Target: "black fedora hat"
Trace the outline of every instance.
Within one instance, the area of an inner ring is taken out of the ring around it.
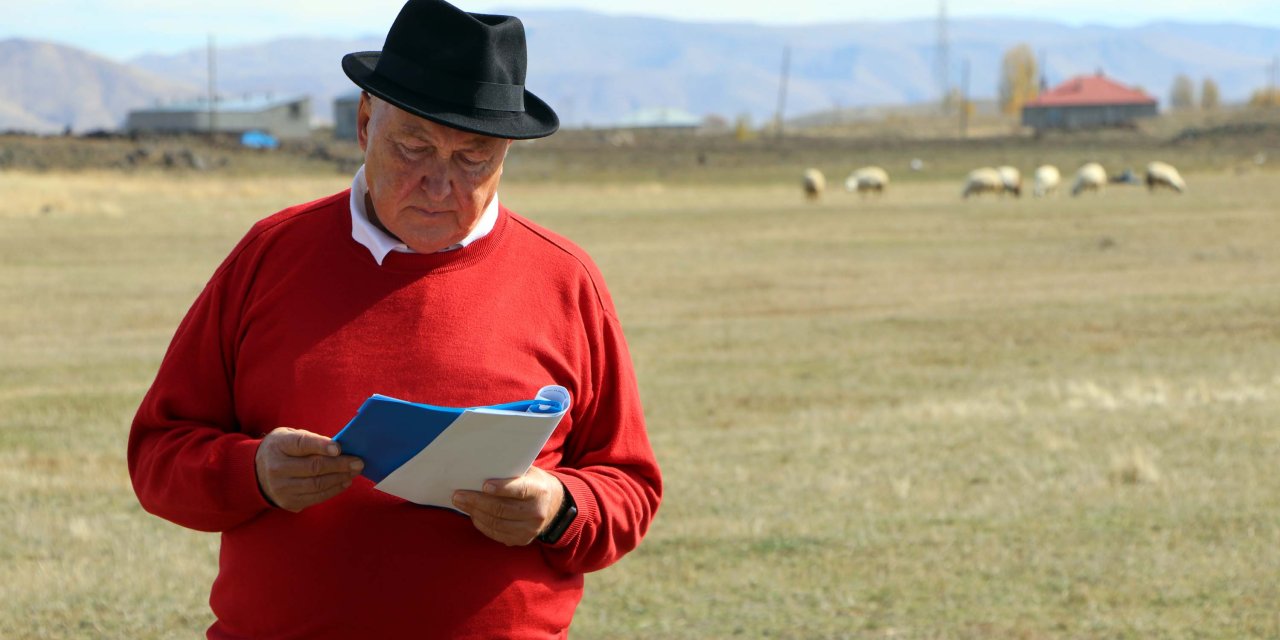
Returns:
[[[527,139],[549,136],[559,128],[558,116],[547,104],[524,88],[526,69],[526,43],[523,25],[517,17],[467,13],[442,0],[408,0],[391,26],[381,52],[358,52],[345,55],[341,65],[349,78],[366,91],[410,113],[456,129],[500,138]]]

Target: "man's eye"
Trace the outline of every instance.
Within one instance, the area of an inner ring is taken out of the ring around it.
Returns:
[[[475,169],[483,167],[486,163],[486,159],[482,158],[473,158],[465,156],[461,156],[461,164],[465,167]]]

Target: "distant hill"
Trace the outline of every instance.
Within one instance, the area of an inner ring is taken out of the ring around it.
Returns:
[[[791,49],[786,113],[791,116],[849,106],[910,104],[936,100],[940,93],[935,73],[936,23],[931,20],[776,27],[745,24],[681,23],[654,19],[610,17],[580,12],[538,12],[527,14],[531,55],[530,83],[574,121],[606,122],[620,114],[659,102],[700,114],[715,113],[731,118],[746,112],[758,122],[773,115],[776,106],[784,46]],[[1236,25],[1153,24],[1136,28],[1076,27],[1047,22],[967,19],[953,21],[949,27],[952,86],[959,85],[963,61],[969,61],[971,97],[994,98],[1002,56],[1012,46],[1025,42],[1044,60],[1049,85],[1099,69],[1124,82],[1141,86],[1165,103],[1175,74],[1186,73],[1198,83],[1206,76],[1216,79],[1224,101],[1242,101],[1266,80],[1266,68],[1280,51],[1280,30]]]
[[[41,133],[61,132],[69,125],[75,132],[118,128],[130,109],[148,106],[159,101],[193,96],[197,90],[194,85],[182,80],[168,79],[71,47],[45,42],[22,39],[0,40],[0,130],[17,130]]]
[[[939,92],[934,70],[936,23],[931,20],[847,23],[803,26],[767,26],[743,23],[693,23],[572,11],[518,11],[527,26],[530,54],[528,87],[555,107],[567,125],[608,126],[643,108],[674,107],[699,115],[717,114],[730,120],[745,114],[758,124],[772,117],[776,107],[784,46],[791,49],[786,109],[789,118],[841,108],[880,105],[920,104],[937,99]],[[1101,70],[1124,83],[1140,86],[1165,103],[1175,75],[1186,74],[1198,84],[1207,76],[1217,81],[1224,102],[1241,102],[1267,81],[1267,67],[1280,51],[1280,29],[1224,24],[1157,23],[1139,27],[1070,26],[1048,22],[996,19],[956,19],[950,25],[952,83],[959,86],[962,63],[969,62],[969,95],[979,99],[995,97],[1001,57],[1010,46],[1026,42],[1044,60],[1047,81],[1053,85],[1071,76]],[[225,96],[245,93],[308,94],[318,118],[331,119],[333,97],[356,90],[339,68],[344,53],[381,48],[382,35],[347,38],[291,38],[220,49],[216,61],[218,89]],[[149,55],[129,61],[132,66],[184,85],[203,87],[208,79],[204,47],[174,55]],[[0,94],[0,118],[11,110],[2,101],[14,99]],[[60,86],[77,88],[77,83],[60,80]]]
[[[933,20],[793,26],[767,26],[743,23],[690,23],[639,17],[611,16],[582,11],[518,11],[526,24],[530,51],[528,87],[556,108],[568,125],[607,125],[646,107],[677,107],[698,115],[716,114],[732,119],[745,113],[758,123],[772,117],[776,107],[784,46],[791,46],[790,76],[785,109],[789,117],[841,107],[918,103],[934,100],[939,92],[934,70],[936,24]],[[1175,74],[1186,73],[1198,83],[1207,75],[1218,82],[1224,101],[1242,101],[1266,80],[1266,67],[1280,50],[1280,29],[1244,26],[1161,23],[1133,28],[1067,25],[1023,20],[967,19],[950,23],[953,84],[959,85],[962,61],[969,61],[971,96],[994,98],[1002,55],[1009,47],[1025,41],[1044,59],[1049,83],[1101,69],[1121,81],[1141,86],[1165,102]],[[264,91],[303,92],[314,96],[313,111],[328,117],[334,96],[355,90],[339,69],[340,56],[351,51],[380,49],[382,36],[349,39],[285,39],[219,51],[219,86],[228,93]],[[132,61],[137,66],[178,80],[204,79],[204,49],[176,56],[149,56]]]

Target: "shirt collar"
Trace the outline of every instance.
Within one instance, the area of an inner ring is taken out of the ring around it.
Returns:
[[[363,164],[355,174],[350,193],[350,208],[352,220],[352,238],[369,250],[376,263],[381,265],[390,252],[416,253],[402,242],[374,225],[369,219],[365,206],[365,196],[369,193]],[[492,231],[497,221],[499,210],[499,200],[496,192],[475,226],[461,241],[441,250],[446,251],[458,250],[487,235]]]

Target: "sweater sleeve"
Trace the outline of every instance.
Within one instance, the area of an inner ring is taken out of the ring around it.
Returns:
[[[128,465],[133,486],[142,506],[149,512],[186,527],[204,531],[224,531],[250,519],[269,507],[256,482],[255,457],[260,440],[239,432],[233,401],[234,346],[244,288],[231,267],[241,246],[236,249],[203,290],[179,326],[163,360],[153,384],[136,412],[128,442]]]
[[[552,470],[572,496],[578,508],[578,515],[557,544],[544,546],[544,554],[550,564],[559,570],[572,573],[584,573],[605,568],[635,548],[647,531],[659,504],[662,491],[660,471],[648,439],[633,366],[620,326],[614,314],[605,313],[599,338],[592,355],[593,397],[566,446],[566,455],[558,468]]]

